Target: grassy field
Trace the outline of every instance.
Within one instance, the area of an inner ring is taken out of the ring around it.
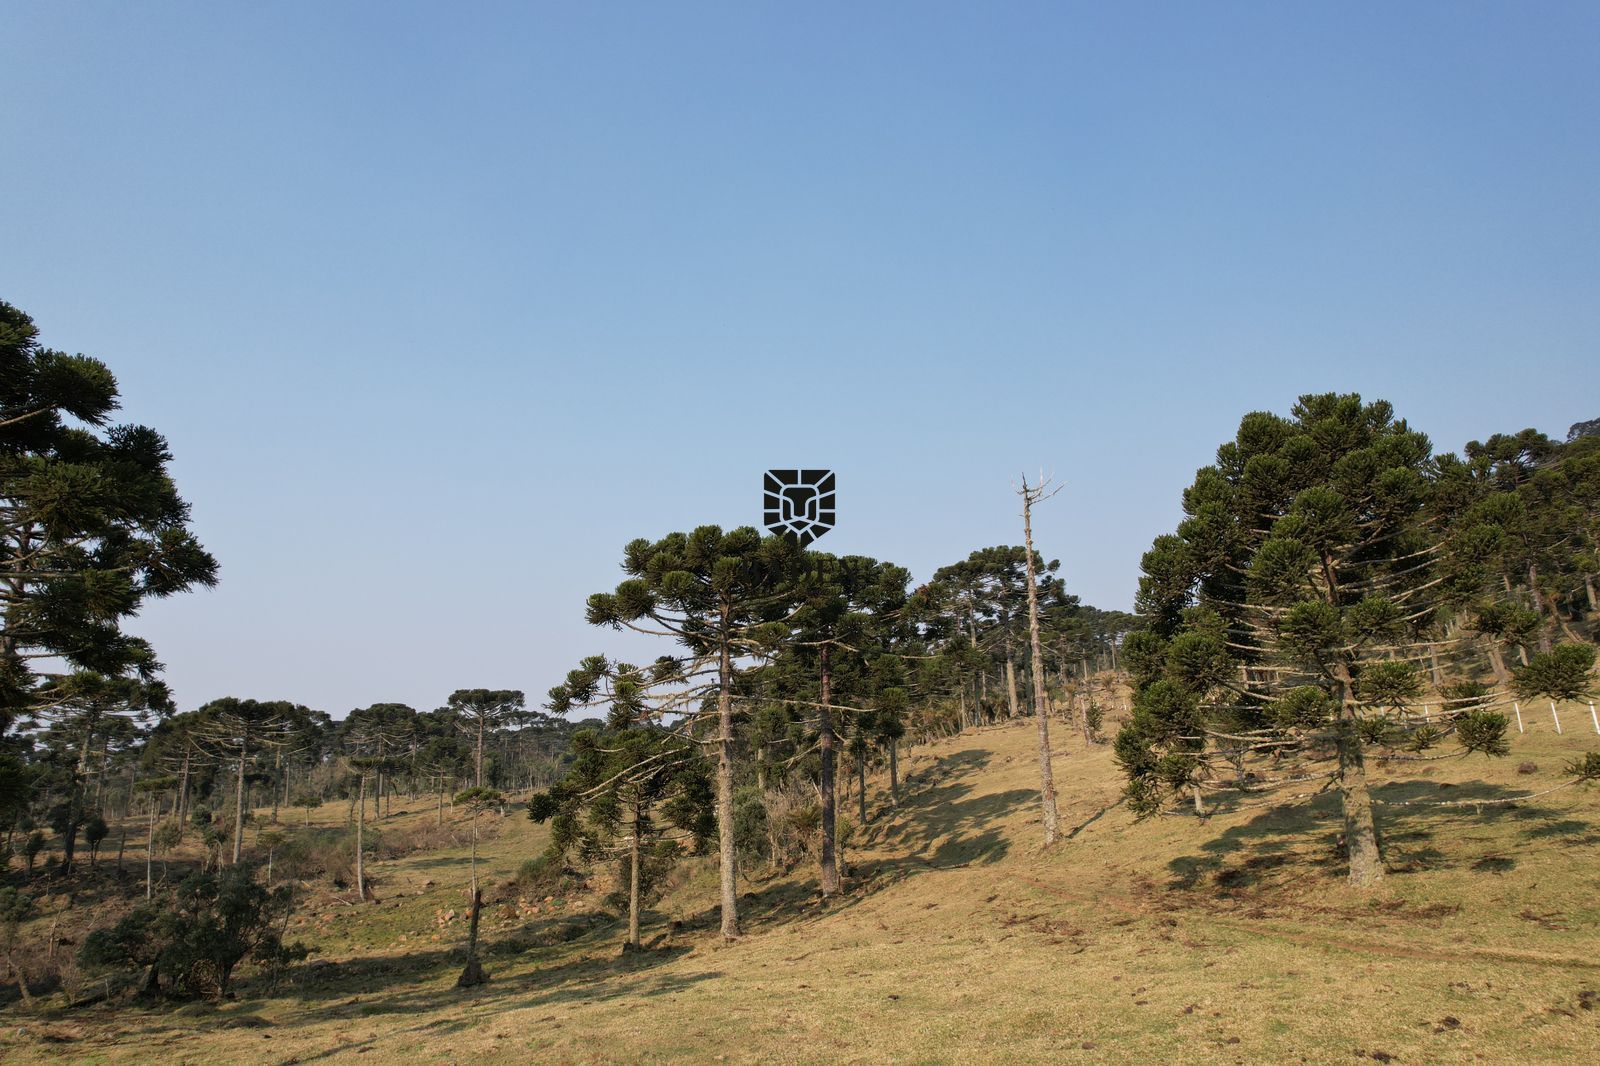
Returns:
[[[246,982],[237,1001],[159,1009],[93,1007],[6,1020],[0,1050],[6,1062],[355,1062],[594,1062],[623,1060],[914,1062],[1593,1062],[1600,1042],[1600,793],[1577,787],[1511,806],[1470,806],[1552,787],[1565,760],[1600,743],[1574,707],[1562,737],[1541,723],[1513,739],[1512,757],[1374,766],[1390,876],[1372,893],[1343,886],[1334,799],[1134,821],[1119,803],[1120,780],[1107,745],[1087,750],[1058,725],[1056,773],[1067,840],[1047,852],[1039,844],[1033,726],[1025,723],[980,731],[912,753],[901,808],[878,807],[851,860],[849,892],[825,904],[808,869],[745,883],[746,938],[725,946],[716,935],[714,868],[696,861],[649,913],[646,953],[620,954],[621,928],[585,899],[511,900],[488,910],[488,986],[456,991],[463,923],[466,847],[423,852],[378,865],[380,903],[352,907],[315,892],[291,932],[317,950],[273,995]],[[542,830],[512,810],[481,849],[487,877],[506,879],[542,845]],[[425,802],[395,824],[431,822]]]

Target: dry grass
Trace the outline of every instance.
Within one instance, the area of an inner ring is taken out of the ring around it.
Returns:
[[[93,1008],[13,1022],[0,1038],[7,1061],[305,1062],[331,1060],[402,1062],[597,1061],[1256,1062],[1574,1062],[1591,1060],[1600,1041],[1600,794],[1577,788],[1512,807],[1383,809],[1391,875],[1376,892],[1356,893],[1341,883],[1333,801],[1134,822],[1117,802],[1120,781],[1106,746],[1086,751],[1062,729],[1056,773],[1069,840],[1047,853],[1040,849],[1031,725],[985,729],[914,754],[900,811],[878,809],[855,850],[850,893],[823,904],[810,871],[746,884],[747,938],[728,947],[715,938],[713,870],[693,867],[649,918],[650,952],[621,957],[616,926],[596,927],[576,900],[496,905],[488,928],[490,985],[466,994],[455,990],[459,920],[439,925],[438,912],[460,907],[465,847],[405,856],[378,865],[383,903],[358,908],[313,900],[295,934],[317,943],[321,954],[274,996],[246,986],[239,1002],[149,1011]],[[1392,801],[1499,798],[1555,784],[1562,762],[1600,741],[1570,725],[1564,737],[1539,728],[1515,739],[1511,758],[1377,767],[1377,796]],[[514,812],[484,850],[491,876],[506,880],[541,844],[541,831]]]

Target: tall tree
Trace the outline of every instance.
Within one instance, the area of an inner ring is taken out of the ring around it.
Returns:
[[[486,734],[514,720],[525,708],[524,692],[516,690],[460,689],[450,695],[447,706],[455,715],[461,729],[473,739],[474,749],[475,787],[484,788],[484,755]]]
[[[79,670],[107,676],[152,680],[160,667],[148,643],[121,632],[120,625],[147,601],[215,582],[216,563],[188,530],[189,509],[166,470],[171,458],[165,439],[147,427],[110,423],[119,403],[115,377],[100,360],[44,348],[30,317],[0,300],[0,733],[16,716],[38,706],[40,675]]]
[[[1049,715],[1048,700],[1043,683],[1038,594],[1032,532],[1032,509],[1034,505],[1053,496],[1060,488],[1051,489],[1048,480],[1041,478],[1039,485],[1030,486],[1024,476],[1018,493],[1021,499],[1025,550],[1024,554],[1035,717],[1037,730],[1041,805],[1045,846],[1055,844],[1058,834],[1058,824],[1050,742],[1048,727]],[[1090,739],[1085,728],[1085,742]]]
[[[1427,438],[1396,418],[1387,403],[1331,394],[1302,397],[1288,419],[1260,412],[1245,416],[1235,439],[1219,447],[1217,464],[1202,469],[1182,499],[1186,516],[1174,536],[1159,537],[1145,557],[1139,597],[1160,646],[1140,647],[1142,662],[1159,650],[1160,676],[1147,682],[1137,696],[1134,715],[1117,739],[1117,756],[1129,776],[1129,795],[1142,814],[1156,810],[1167,792],[1193,791],[1196,804],[1213,755],[1241,771],[1245,758],[1270,755],[1278,769],[1237,788],[1326,778],[1337,786],[1344,817],[1349,880],[1359,886],[1374,884],[1384,874],[1363,746],[1408,738],[1419,747],[1433,736],[1392,713],[1418,686],[1417,665],[1428,658],[1415,626],[1434,616],[1446,583],[1438,575],[1442,535],[1432,498],[1435,470]],[[1505,717],[1473,706],[1448,722],[1465,749],[1503,755]],[[1294,760],[1313,761],[1327,744],[1337,766],[1322,774],[1285,772]]]
[[[125,716],[147,717],[153,712],[163,712],[171,707],[169,692],[161,682],[111,677],[80,670],[50,678],[38,686],[24,722],[44,720],[52,725],[45,741],[61,748],[66,772],[67,804],[62,822],[63,850],[59,871],[64,877],[73,871],[77,834],[85,816],[85,791],[96,741],[107,737],[125,723]]]
[[[233,801],[232,863],[237,866],[241,859],[243,831],[246,814],[248,776],[254,759],[292,744],[297,732],[297,723],[308,718],[305,708],[285,701],[262,701],[225,697],[210,702],[199,709],[202,714],[209,717],[209,723],[196,733],[196,742],[213,757],[233,765],[235,794]]]
[[[788,621],[796,609],[796,582],[803,570],[802,549],[785,538],[763,537],[750,526],[727,531],[710,524],[688,534],[674,533],[656,542],[638,539],[625,546],[623,568],[628,577],[611,593],[598,593],[587,600],[587,620],[594,624],[672,638],[689,652],[689,661],[678,675],[691,683],[713,670],[715,678],[710,695],[715,705],[717,764],[717,809],[722,935],[731,940],[739,936],[734,825],[735,732],[733,707],[736,663],[744,656],[767,652],[789,635]]]
[[[839,742],[838,716],[876,715],[876,709],[865,706],[872,696],[870,663],[888,652],[905,624],[902,617],[910,574],[904,568],[864,556],[840,556],[808,551],[800,606],[792,618],[793,634],[770,667],[762,669],[772,680],[771,695],[815,712],[820,811],[819,886],[825,895],[837,892],[840,886],[836,849],[837,825],[836,765]]]

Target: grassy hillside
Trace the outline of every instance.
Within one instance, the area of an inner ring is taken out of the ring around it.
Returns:
[[[621,928],[584,898],[496,902],[486,924],[490,984],[467,993],[451,987],[460,967],[465,847],[426,851],[378,865],[380,903],[356,907],[314,894],[291,932],[318,949],[275,993],[246,981],[236,1002],[158,1010],[91,1007],[7,1024],[0,1045],[7,1061],[222,1062],[398,1061],[583,1062],[672,1058],[733,1062],[820,1061],[1350,1062],[1587,1061],[1600,1041],[1600,793],[1576,787],[1512,806],[1469,805],[1552,787],[1565,760],[1600,743],[1574,709],[1563,737],[1540,725],[1513,740],[1512,757],[1374,767],[1391,874],[1379,890],[1360,894],[1343,886],[1333,798],[1288,807],[1258,806],[1135,822],[1118,802],[1121,781],[1106,745],[1086,751],[1059,726],[1056,772],[1068,840],[1048,852],[1040,850],[1031,724],[983,730],[914,752],[900,809],[880,807],[854,850],[848,894],[823,904],[810,869],[747,882],[748,936],[729,946],[716,937],[714,869],[690,863],[650,913],[647,953],[620,955]],[[506,879],[541,846],[542,832],[515,809],[482,848],[490,877]],[[429,808],[393,819],[423,827],[434,819]]]

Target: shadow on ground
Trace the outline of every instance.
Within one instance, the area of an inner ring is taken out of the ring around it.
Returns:
[[[1437,834],[1450,832],[1456,825],[1525,824],[1517,836],[1527,840],[1558,838],[1569,844],[1600,844],[1600,833],[1593,824],[1562,817],[1563,812],[1513,801],[1527,793],[1480,781],[1453,785],[1427,781],[1389,782],[1372,790],[1387,871],[1396,875],[1446,868],[1453,861],[1431,843]],[[1318,876],[1336,879],[1344,877],[1347,861],[1342,845],[1342,818],[1337,795],[1329,793],[1312,800],[1272,807],[1245,823],[1228,828],[1201,845],[1200,852],[1170,860],[1168,889],[1186,891],[1212,884],[1225,889],[1251,888],[1270,882],[1276,868],[1293,864],[1292,877]],[[1481,872],[1503,872],[1515,868],[1515,859],[1491,854],[1468,864]],[[1219,806],[1212,815],[1228,813],[1228,806]],[[1443,802],[1467,804],[1444,808]]]

